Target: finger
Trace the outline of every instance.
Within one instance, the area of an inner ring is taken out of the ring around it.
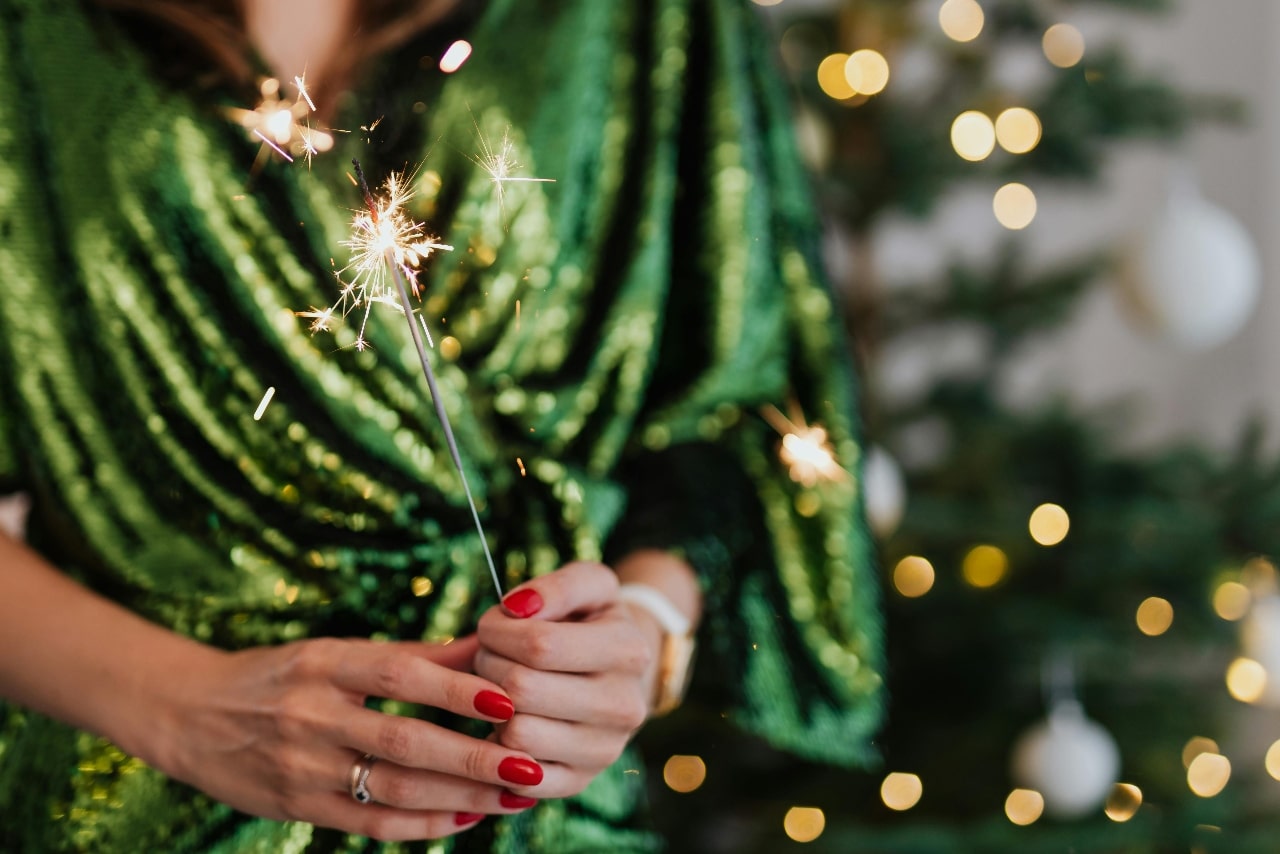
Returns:
[[[366,781],[366,787],[375,802],[403,809],[424,810],[441,810],[468,813],[501,814],[519,812],[532,806],[526,798],[513,797],[504,787],[480,783],[467,779],[434,772],[426,772],[383,761],[374,764]]]
[[[555,799],[568,797],[578,794],[594,779],[598,772],[567,765],[552,763],[545,763],[545,776],[542,782],[535,786],[510,786],[508,790],[517,795],[539,799]]]
[[[593,562],[574,562],[546,575],[534,579],[519,586],[504,597],[502,610],[509,616],[519,619],[535,617],[540,620],[561,620],[574,615],[602,608],[617,600],[618,578],[609,567]]]
[[[457,671],[472,672],[472,661],[479,646],[478,636],[473,633],[444,643],[426,643],[415,641],[391,642],[389,646],[400,647],[411,653],[441,666]]]
[[[330,792],[315,800],[315,814],[299,815],[300,820],[328,827],[337,827],[351,833],[384,841],[402,841],[443,838],[470,829],[485,817],[446,811],[406,810],[376,803],[358,804],[346,793]]]
[[[543,769],[531,758],[486,740],[477,739],[425,721],[361,709],[348,715],[329,737],[356,752],[410,768],[437,772],[495,785],[535,785],[542,779]]]
[[[477,673],[500,686],[511,699],[520,715],[529,714],[611,728],[633,730],[643,724],[648,712],[648,701],[641,683],[633,678],[609,673],[578,674],[536,670],[483,648],[476,656]]]
[[[509,719],[514,710],[511,702],[497,685],[472,674],[459,672],[427,659],[436,653],[428,649],[410,649],[414,645],[353,641],[343,643],[331,677],[335,684],[362,697],[371,696],[420,704],[442,709],[462,715],[496,722]]]
[[[498,726],[499,744],[532,755],[545,767],[550,764],[570,766],[593,775],[612,764],[621,754],[629,739],[630,731],[608,729],[533,715],[518,714],[510,721]]]
[[[633,621],[621,615],[617,608],[609,608],[602,618],[583,622],[553,622],[509,618],[494,609],[483,617],[480,626],[481,647],[537,670],[577,673],[615,671],[643,675],[654,654]]]

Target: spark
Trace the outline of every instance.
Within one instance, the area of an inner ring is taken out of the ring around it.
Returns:
[[[526,468],[521,458],[517,456],[516,460],[518,467],[522,477],[527,476]]]
[[[515,327],[517,332],[519,332],[521,320],[521,302],[518,298],[515,302]]]
[[[259,421],[265,412],[275,393],[276,389],[273,385],[267,389],[253,416],[253,420]]]
[[[494,186],[500,212],[505,215],[505,185],[509,183],[554,183],[555,179],[547,178],[518,176],[514,174],[523,166],[516,158],[516,147],[510,136],[509,128],[504,130],[501,142],[495,146],[491,144],[481,131],[478,123],[473,114],[472,119],[480,151],[479,156],[470,158],[485,171]]]
[[[254,109],[230,108],[225,112],[251,135],[292,163],[296,157],[304,156],[309,165],[313,156],[333,148],[332,134],[311,127],[309,116],[317,109],[306,86],[305,73],[293,79],[299,95],[291,104],[281,98],[281,83],[276,78],[265,78],[260,85],[261,101]]]
[[[790,478],[806,487],[812,487],[821,481],[835,481],[847,478],[849,473],[837,462],[827,430],[819,425],[808,425],[798,407],[792,407],[792,418],[785,417],[776,407],[766,406],[761,409],[761,414],[782,437],[779,453],[780,460],[788,467]]]

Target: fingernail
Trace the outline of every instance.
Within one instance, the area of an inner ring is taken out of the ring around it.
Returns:
[[[500,803],[502,807],[509,809],[526,809],[538,804],[538,799],[518,795],[504,790],[500,795]]]
[[[544,603],[540,595],[533,588],[526,588],[510,593],[503,601],[504,607],[513,615],[520,618],[526,618],[532,616],[542,609]]]
[[[455,814],[455,825],[462,826],[472,824],[479,821],[485,817],[485,814],[460,812]]]
[[[512,701],[506,697],[496,692],[488,690],[484,690],[477,693],[474,700],[474,705],[477,711],[488,717],[497,718],[504,721],[508,720],[514,715],[514,707]]]
[[[508,757],[499,764],[499,776],[505,781],[521,785],[537,785],[543,780],[543,770],[536,762],[516,757]]]

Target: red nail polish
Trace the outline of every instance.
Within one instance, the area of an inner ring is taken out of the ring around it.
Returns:
[[[499,798],[501,806],[508,809],[526,809],[538,804],[538,799],[518,795],[507,791],[503,791]]]
[[[483,715],[505,721],[510,719],[514,713],[514,707],[512,701],[506,697],[496,692],[488,690],[484,690],[477,693],[474,700],[475,709]]]
[[[485,814],[460,812],[455,815],[455,821],[456,825],[461,826],[472,824],[479,821],[485,817]]]
[[[510,593],[503,601],[503,606],[513,615],[520,618],[528,618],[541,610],[544,604],[541,596],[533,588],[526,588]]]
[[[536,762],[516,757],[508,757],[499,764],[499,776],[505,781],[516,784],[530,786],[539,784],[543,779],[543,769]]]

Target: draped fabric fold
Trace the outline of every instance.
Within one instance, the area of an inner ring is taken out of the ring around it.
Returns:
[[[356,155],[372,179],[408,166],[415,194],[409,212],[455,248],[431,257],[422,275],[422,314],[433,335],[441,388],[505,583],[641,545],[678,549],[698,570],[709,602],[695,703],[707,703],[783,748],[848,765],[869,762],[880,713],[881,631],[872,549],[861,521],[854,380],[817,261],[817,226],[761,27],[742,0],[498,0],[382,60],[342,108],[337,149],[307,164],[273,161],[254,171],[258,148],[224,113],[255,95],[169,76],[133,21],[73,0],[0,0],[0,484],[33,494],[31,542],[62,569],[153,620],[226,649],[327,634],[439,639],[465,633],[496,597],[401,314],[379,307],[368,317],[366,350],[354,347],[360,316],[314,335],[297,312],[333,303],[355,191],[343,173]],[[212,803],[94,737],[0,705],[0,848],[7,850],[133,850],[354,851],[378,846],[318,829],[253,820]],[[630,752],[586,791],[421,850],[567,851],[654,850]],[[826,429],[844,474],[807,485],[793,481],[763,407],[797,408]],[[475,46],[462,70],[445,77],[427,59],[454,26]],[[495,182],[500,169],[549,182]]]

